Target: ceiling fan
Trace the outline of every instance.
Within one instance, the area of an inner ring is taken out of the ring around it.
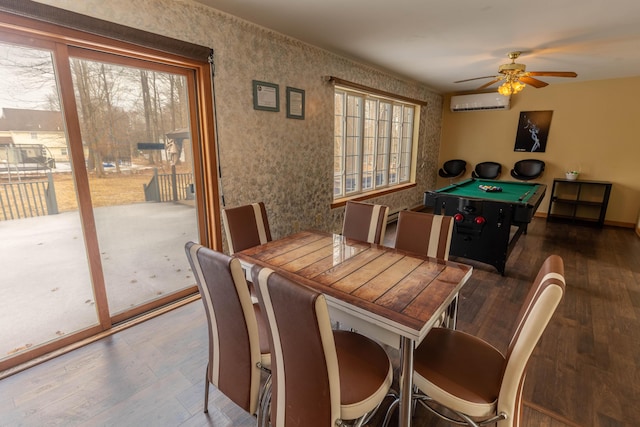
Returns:
[[[573,77],[577,77],[576,72],[542,71],[535,71],[527,72],[524,64],[514,62],[521,55],[520,51],[509,52],[508,57],[513,62],[500,65],[497,75],[486,76],[457,81],[453,83],[458,83],[489,78],[493,78],[493,80],[477,88],[477,90],[482,90],[496,83],[503,81],[503,84],[499,86],[498,92],[505,96],[518,93],[528,85],[538,88],[544,87],[549,84],[531,76]]]

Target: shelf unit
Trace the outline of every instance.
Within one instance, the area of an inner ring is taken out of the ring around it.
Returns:
[[[604,181],[554,179],[547,218],[548,222],[554,220],[571,222],[588,225],[603,226],[612,185],[612,183]]]

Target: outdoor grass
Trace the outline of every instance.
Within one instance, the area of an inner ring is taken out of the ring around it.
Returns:
[[[88,174],[89,185],[93,207],[99,207],[130,204],[145,202],[144,185],[150,182],[154,174],[153,168],[145,168],[143,169],[122,171],[121,173],[109,172],[104,176],[99,178],[93,173]],[[78,209],[76,193],[71,173],[59,173],[54,175],[54,183],[59,212],[73,211]],[[188,166],[177,166],[178,172],[187,171]],[[167,173],[160,169],[158,173]]]
[[[89,175],[89,184],[91,192],[92,203],[94,207],[100,207],[144,202],[144,185],[149,183],[153,174],[152,170],[146,171],[135,174],[109,174],[101,178],[97,178],[94,173]],[[71,173],[55,174],[54,182],[59,212],[73,211],[78,209],[76,193]]]

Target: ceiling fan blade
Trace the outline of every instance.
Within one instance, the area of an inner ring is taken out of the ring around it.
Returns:
[[[490,86],[502,80],[502,78],[495,78],[495,79],[477,88],[476,90],[481,90]]]
[[[542,81],[531,77],[525,76],[523,76],[519,78],[521,82],[534,87],[536,88],[540,88],[544,87],[548,85],[548,83]]]
[[[577,77],[577,74],[574,72],[567,72],[545,71],[534,71],[532,72],[528,72],[528,75],[533,76],[543,76],[562,77]]]
[[[465,82],[482,79],[490,78],[494,78],[497,76],[493,75],[488,76],[480,77],[468,79],[457,81],[453,82],[456,83],[460,83]]]

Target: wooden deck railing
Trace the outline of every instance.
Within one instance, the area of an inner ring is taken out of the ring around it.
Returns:
[[[193,181],[193,173],[176,173],[175,166],[172,166],[172,170],[170,174],[158,174],[158,170],[154,168],[154,175],[148,184],[144,184],[145,201],[161,202],[185,200],[190,200],[194,198]]]
[[[0,220],[9,220],[32,217],[57,214],[58,209],[52,173],[47,173],[47,180],[31,181],[24,181],[8,183],[0,183]]]

